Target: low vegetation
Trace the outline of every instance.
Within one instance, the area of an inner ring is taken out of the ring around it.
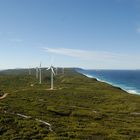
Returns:
[[[50,73],[44,71],[43,78],[43,83],[40,85],[35,77],[35,72],[33,71],[32,75],[29,76],[27,70],[21,70],[5,71],[1,72],[0,77],[0,96],[8,92],[8,96],[2,100],[0,100],[0,139],[5,140],[15,140],[19,139],[26,140],[39,140],[37,139],[46,140],[60,140],[78,139],[89,140],[140,140],[140,96],[127,93],[119,88],[110,85],[96,80],[88,78],[78,73],[73,69],[65,69],[65,75],[62,74],[61,70],[58,70],[58,75],[56,75],[54,80],[55,90],[49,90],[50,86]]]

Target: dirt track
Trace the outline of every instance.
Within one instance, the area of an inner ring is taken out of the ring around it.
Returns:
[[[4,95],[0,97],[0,101],[1,100],[7,97],[8,93],[5,93]]]

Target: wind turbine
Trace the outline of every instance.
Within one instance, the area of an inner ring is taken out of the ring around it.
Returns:
[[[52,65],[46,70],[51,70],[51,90],[53,90],[54,86],[53,85],[53,81],[54,79],[53,78],[55,74],[54,70]]]
[[[62,73],[64,76],[64,66],[62,69]]]
[[[29,69],[29,75],[31,75],[31,68],[29,67],[28,71]]]
[[[36,67],[36,78],[37,80],[39,76],[38,75],[38,71],[39,73],[38,67]]]
[[[43,83],[42,82],[42,78],[41,67],[41,62],[40,62],[39,75],[39,84]]]
[[[55,74],[58,75],[58,67],[55,68],[56,72]]]

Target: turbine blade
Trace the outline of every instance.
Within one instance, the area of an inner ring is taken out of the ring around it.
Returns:
[[[50,67],[45,70],[50,70],[51,68]]]

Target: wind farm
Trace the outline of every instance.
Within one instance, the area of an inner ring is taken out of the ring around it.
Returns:
[[[140,48],[139,46],[140,42],[140,0],[0,0],[0,140],[140,140]]]
[[[40,85],[39,79],[36,79],[36,68],[31,68],[31,75],[28,75],[28,69],[21,69],[16,70],[16,69],[5,71],[0,71],[0,89],[2,89],[1,93],[0,102],[0,119],[1,133],[0,138],[3,139],[30,139],[47,139],[51,138],[58,139],[74,139],[72,138],[81,139],[105,139],[121,139],[119,138],[126,139],[132,138],[136,140],[139,136],[139,111],[139,103],[140,99],[138,95],[129,94],[123,90],[117,87],[112,86],[106,83],[98,81],[94,78],[89,78],[77,72],[78,69],[72,68],[65,68],[65,75],[61,73],[63,68],[58,68],[58,74],[54,76],[54,67],[51,66],[47,68],[45,67],[41,67],[42,77],[42,81]],[[122,119],[128,121],[122,124]],[[32,84],[33,86],[29,86]]]

